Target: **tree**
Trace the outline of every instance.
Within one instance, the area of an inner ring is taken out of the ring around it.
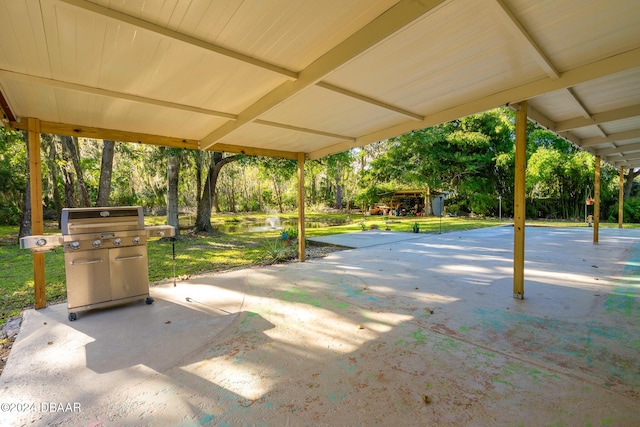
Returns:
[[[640,168],[636,169],[632,168],[628,168],[627,174],[626,181],[624,185],[624,198],[625,200],[630,198],[633,190],[635,179],[640,173]]]
[[[331,155],[326,158],[327,177],[333,181],[335,191],[333,192],[334,198],[333,208],[337,209],[342,209],[344,188],[344,180],[348,172],[351,168],[352,157],[350,151],[346,151],[332,155]]]
[[[213,207],[213,198],[216,188],[217,179],[223,166],[231,162],[240,159],[241,155],[224,156],[222,152],[212,152],[209,158],[208,172],[206,178],[202,191],[198,196],[196,220],[194,231],[199,232],[212,232],[213,228],[211,224],[211,215]],[[202,170],[202,164],[199,170]]]
[[[28,175],[28,146],[25,133],[8,129],[0,126],[0,225],[24,224],[24,207],[31,207],[29,202],[25,202],[25,198],[29,193],[27,186],[29,182]],[[28,227],[30,233],[30,213],[28,217]]]
[[[419,189],[448,191],[452,193],[449,207],[462,212],[475,212],[480,214],[497,213],[498,197],[504,186],[503,155],[513,150],[513,126],[510,113],[505,109],[496,109],[437,126],[412,132],[387,141],[385,152],[370,162],[367,168],[362,171],[361,185],[366,186],[384,183],[392,183],[399,187],[413,187]]]
[[[166,150],[167,152],[167,224],[173,226],[175,229],[175,236],[179,237],[180,235],[178,213],[178,190],[180,166],[180,150],[172,148]]]
[[[103,143],[100,174],[96,206],[101,207],[109,206],[109,198],[111,190],[111,181],[113,169],[113,163],[115,148],[115,142],[110,140],[104,140]]]
[[[24,201],[21,220],[20,225],[19,234],[19,238],[27,236],[32,234],[32,223],[31,219],[32,213],[31,204],[31,180],[27,178],[25,188]],[[36,155],[40,156],[40,153],[31,153],[29,146],[28,138],[24,137],[27,155],[25,160],[27,171],[30,167],[30,157]]]
[[[78,141],[77,137],[63,136],[58,136],[61,142],[66,159],[71,161],[75,174],[78,186],[79,202],[80,207],[90,207],[91,203],[80,164],[80,159]],[[68,183],[70,184],[70,188],[68,191],[68,197],[75,193],[71,191],[73,180],[69,171],[67,171],[68,175]],[[75,200],[72,204],[75,205]]]
[[[277,158],[263,158],[258,160],[258,167],[261,176],[269,181],[272,187],[279,213],[284,213],[284,202],[285,190],[290,183],[291,183],[297,169],[297,163],[292,160]]]
[[[58,155],[57,145],[53,135],[47,134],[41,134],[41,143],[42,151],[46,160],[46,165],[47,173],[45,175],[49,181],[45,181],[43,176],[43,189],[48,188],[53,206],[56,212],[57,223],[59,229],[61,226],[61,216],[64,203],[60,189],[59,182],[59,178],[61,174]],[[49,198],[43,191],[43,196],[45,200]]]
[[[309,182],[308,200],[311,205],[314,206],[318,203],[319,183],[319,179],[322,172],[323,166],[320,160],[313,160],[311,161],[305,162],[305,180],[308,184]]]

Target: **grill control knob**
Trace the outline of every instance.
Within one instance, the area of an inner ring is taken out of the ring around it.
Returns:
[[[74,241],[70,243],[71,249],[75,250],[79,249],[80,245],[80,242],[78,241]]]
[[[100,239],[97,239],[93,241],[92,245],[97,248],[101,246],[102,242]]]
[[[137,237],[137,236],[133,238],[132,241],[135,244],[139,244],[140,242],[140,237]]]
[[[121,245],[122,241],[122,239],[121,238],[117,238],[113,240],[113,244],[117,246]]]

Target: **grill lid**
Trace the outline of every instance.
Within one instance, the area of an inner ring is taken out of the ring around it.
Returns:
[[[65,208],[62,212],[61,224],[62,234],[34,235],[20,238],[20,248],[25,249],[30,249],[34,252],[46,252],[63,245],[67,246],[71,242],[78,240],[112,239],[117,236],[160,237],[170,237],[175,236],[175,227],[167,225],[144,226],[144,216],[141,206],[127,206],[125,207],[88,208]]]
[[[96,232],[136,230],[144,230],[144,216],[141,206],[127,206],[125,207],[74,208],[66,208],[62,210],[61,225],[61,230],[63,235],[71,235]]]

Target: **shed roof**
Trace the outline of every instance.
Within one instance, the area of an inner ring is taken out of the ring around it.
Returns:
[[[313,0],[304,2],[296,0],[0,0],[0,103],[6,124],[24,128],[27,116],[40,119],[42,132],[295,158],[298,152],[317,158],[503,105],[529,100],[530,118],[615,166],[640,166],[640,2],[633,0],[588,1],[580,0],[537,1],[523,0]]]

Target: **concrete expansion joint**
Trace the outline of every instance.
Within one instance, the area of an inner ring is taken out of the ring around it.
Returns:
[[[515,354],[498,350],[495,348],[483,345],[470,340],[463,339],[458,336],[449,334],[430,327],[429,331],[435,334],[446,337],[465,344],[493,353],[498,354],[506,359],[515,360],[521,363],[532,366],[536,368],[546,370],[560,376],[567,377],[580,382],[588,384],[593,387],[627,398],[631,398],[640,401],[638,397],[627,394],[614,388],[610,388],[602,384],[584,377],[540,363],[535,362]],[[412,320],[406,323],[421,328],[424,326]]]

